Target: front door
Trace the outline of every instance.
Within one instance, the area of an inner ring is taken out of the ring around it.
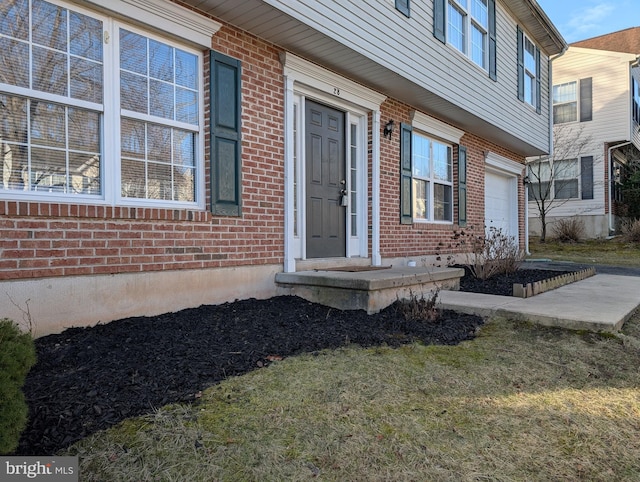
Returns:
[[[345,207],[341,207],[342,190],[346,189],[345,176],[345,134],[344,130],[345,116],[341,111],[307,100],[305,113],[306,119],[305,154],[306,190],[306,258],[346,257],[346,242]]]

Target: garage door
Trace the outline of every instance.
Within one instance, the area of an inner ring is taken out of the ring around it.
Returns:
[[[518,239],[517,206],[517,177],[506,175],[496,172],[487,170],[485,176],[485,226],[488,231],[492,227],[501,230],[502,234],[509,236],[513,236],[516,241]]]

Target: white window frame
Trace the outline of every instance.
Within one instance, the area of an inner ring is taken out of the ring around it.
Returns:
[[[577,122],[579,118],[579,102],[578,81],[570,81],[559,84],[553,85],[552,90],[553,116],[553,124],[560,124],[573,122]],[[571,104],[575,104],[575,118],[570,120],[561,121],[557,121],[555,113],[555,106],[567,106]],[[574,91],[575,96],[573,100],[568,100],[556,101],[556,88],[560,89],[561,87],[565,86],[569,86],[573,83]]]
[[[522,50],[524,67],[524,87],[523,85],[524,93],[524,101],[533,107],[538,109],[537,102],[537,80],[540,74],[537,70],[536,59],[536,53],[537,45],[527,34],[523,32]],[[529,66],[527,62],[528,55],[532,57],[533,66]],[[533,48],[533,55],[526,48],[529,43]],[[527,86],[530,85],[530,92],[527,91]]]
[[[222,25],[166,0],[149,0],[143,4],[129,0],[112,0],[106,8],[97,0],[88,0],[89,4],[100,5],[102,13],[60,0],[46,0],[52,4],[103,21],[103,104],[95,104],[5,84],[0,85],[0,93],[28,98],[35,98],[65,106],[77,105],[102,112],[101,154],[101,195],[51,193],[6,189],[0,184],[0,199],[7,199],[101,205],[143,206],[161,208],[191,208],[204,209],[205,198],[204,129],[204,73],[203,47],[209,48],[210,38]],[[195,202],[168,201],[121,197],[120,186],[120,120],[121,116],[119,86],[120,73],[118,48],[119,28],[124,28],[190,53],[196,56],[198,65],[198,122],[195,145]],[[127,23],[126,16],[136,20],[131,23]],[[160,33],[173,32],[169,36]],[[110,11],[114,12],[114,17],[109,16]]]
[[[552,161],[550,160],[539,161],[528,164],[529,173],[529,178],[532,186],[543,183],[551,183],[549,191],[549,197],[548,201],[559,200],[565,201],[582,199],[581,195],[582,191],[581,181],[582,177],[581,172],[581,164],[579,158],[571,158]],[[556,197],[556,182],[563,182],[577,180],[577,195],[574,197]],[[576,176],[562,176],[563,170],[553,171],[553,179],[551,179],[552,175],[552,164],[556,163],[569,162],[575,162]],[[546,171],[543,167],[540,172],[545,172],[549,174],[540,179],[532,174],[533,170],[539,164],[546,164],[550,167],[546,167]],[[530,202],[535,198],[530,195]]]
[[[414,223],[453,224],[453,160],[452,158],[453,146],[441,140],[416,129],[411,132],[413,139],[411,143],[412,147],[412,172],[411,174],[413,186],[412,191],[413,219]],[[449,186],[449,197],[448,201],[449,205],[450,219],[435,219],[435,185]],[[416,173],[416,161],[415,140],[417,136],[429,142],[429,159],[428,174],[424,175]],[[449,180],[444,180],[437,177],[436,173],[434,157],[434,143],[442,147],[446,150],[448,175]],[[426,187],[426,202],[425,217],[417,217],[418,207],[417,190],[415,187],[416,181],[425,183]]]
[[[447,0],[445,11],[446,19],[445,23],[446,27],[446,35],[447,43],[473,62],[475,65],[488,72],[489,64],[488,40],[489,34],[488,3],[486,6],[486,25],[483,25],[480,19],[473,16],[472,11],[472,5],[475,0]],[[462,45],[459,46],[451,42],[452,38],[450,20],[451,22],[451,9],[454,9],[462,18]],[[482,36],[482,58],[480,63],[474,59],[474,51],[473,34],[474,30],[478,31]]]

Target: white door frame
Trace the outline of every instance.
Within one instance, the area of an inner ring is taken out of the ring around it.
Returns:
[[[526,166],[493,152],[487,152],[485,159],[485,177],[487,172],[491,172],[508,178],[509,194],[509,203],[516,208],[509,222],[509,228],[514,237],[515,242],[519,244],[519,219],[518,188],[518,176],[522,175],[523,170]]]
[[[346,256],[368,257],[368,235],[367,151],[368,113],[373,112],[373,137],[372,160],[373,164],[372,223],[373,229],[372,264],[380,264],[379,247],[379,151],[380,105],[386,97],[325,69],[289,53],[283,53],[280,58],[284,68],[285,92],[285,215],[284,272],[296,272],[296,259],[306,259],[305,247],[304,188],[304,164],[301,160],[304,152],[304,102],[307,97],[345,112],[345,137],[347,150],[351,144],[351,126],[355,124],[358,137],[355,141],[359,147],[356,163],[359,176],[357,188],[358,222],[357,231],[360,235],[353,240],[351,236],[351,219],[347,211]],[[347,164],[347,183],[349,183],[349,168]],[[346,161],[350,162],[351,156],[347,154]]]

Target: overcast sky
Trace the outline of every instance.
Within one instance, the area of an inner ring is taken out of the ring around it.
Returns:
[[[640,26],[640,0],[536,0],[549,17],[568,43],[586,39],[628,28]]]

